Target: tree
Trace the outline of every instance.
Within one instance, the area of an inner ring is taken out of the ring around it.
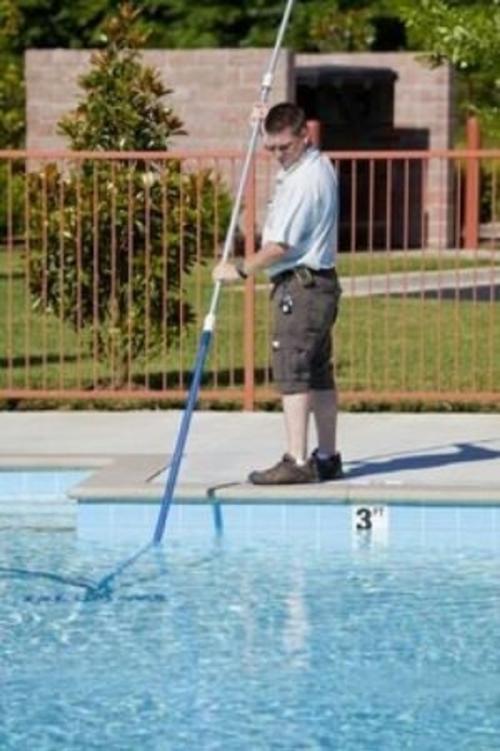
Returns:
[[[500,139],[500,0],[410,0],[400,0],[399,9],[407,25],[410,47],[425,51],[431,64],[439,64],[445,60],[449,61],[458,73],[461,90],[460,98],[462,110],[479,114],[486,126],[494,136]]]
[[[24,135],[24,86],[20,67],[16,59],[0,53],[0,148],[8,149],[21,147]]]
[[[492,133],[500,130],[498,112],[499,105],[500,55],[499,0],[299,0],[294,8],[285,43],[296,51],[390,50],[412,50],[430,53],[431,61],[450,60],[457,70],[460,83],[459,97],[464,110],[477,110]],[[154,47],[240,47],[272,45],[278,24],[282,16],[285,0],[252,0],[251,4],[236,0],[140,0],[142,11],[137,23],[150,33],[144,44]],[[9,76],[22,77],[22,52],[29,47],[92,47],[98,45],[103,26],[117,8],[118,0],[12,0],[0,0],[0,74],[7,58],[13,67]],[[23,121],[22,87],[12,87],[8,82],[0,91],[5,108],[0,110],[0,145],[18,145],[23,135],[17,124]],[[7,111],[10,123],[5,134]]]
[[[324,52],[347,51],[395,50],[405,48],[405,37],[404,26],[398,17],[396,5],[397,0],[313,0],[313,2],[298,5],[292,25],[290,38],[295,48]]]
[[[93,54],[91,60],[91,70],[80,79],[80,86],[87,93],[74,112],[63,118],[59,124],[59,131],[69,137],[73,149],[132,150],[163,150],[171,136],[185,133],[181,122],[163,100],[172,92],[165,87],[156,71],[140,62],[140,49],[144,46],[145,35],[134,25],[139,13],[128,4],[124,4],[117,15],[108,22],[104,36],[107,48]]]
[[[54,163],[31,177],[31,238],[39,240],[38,248],[31,256],[31,290],[37,307],[52,311],[79,331],[89,330],[92,345],[121,368],[117,382],[123,381],[132,358],[151,355],[161,344],[166,325],[170,344],[193,319],[192,310],[181,293],[182,279],[200,258],[200,248],[213,248],[219,231],[224,232],[231,203],[217,176],[208,170],[186,171],[178,160],[170,159],[155,165],[148,159],[123,159],[101,162],[87,160],[67,171]],[[75,111],[61,120],[60,127],[75,150],[165,150],[172,135],[183,133],[181,122],[164,102],[169,93],[154,69],[141,64],[139,49],[144,40],[135,23],[139,13],[126,3],[106,26],[106,48],[92,55],[90,71],[79,80],[85,94]],[[214,227],[215,200],[217,206],[219,227]]]
[[[11,53],[20,55],[28,48],[49,48],[56,47],[75,48],[95,45],[98,41],[102,24],[113,15],[118,4],[115,0],[59,0],[0,0],[0,46],[8,49]]]
[[[18,148],[22,146],[24,138],[24,107],[23,52],[30,47],[37,48],[67,47],[67,48],[90,47],[98,45],[102,25],[116,4],[113,0],[73,0],[69,3],[65,0],[0,0],[0,148]]]

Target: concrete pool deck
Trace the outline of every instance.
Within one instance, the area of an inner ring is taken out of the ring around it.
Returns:
[[[230,502],[253,502],[389,503],[420,502],[446,504],[500,504],[500,415],[459,413],[341,413],[339,420],[339,447],[342,453],[346,475],[342,480],[319,484],[275,487],[257,487],[244,482],[248,472],[275,462],[283,452],[284,432],[281,413],[252,413],[207,411],[194,414],[177,486],[176,501],[205,502],[215,499]],[[160,501],[163,492],[165,473],[174,445],[182,412],[178,410],[124,412],[0,412],[0,468],[88,467],[93,470],[87,479],[69,491],[70,498],[88,502],[133,501]]]

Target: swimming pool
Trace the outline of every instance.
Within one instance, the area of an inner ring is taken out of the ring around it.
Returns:
[[[4,751],[105,749],[116,750],[258,750],[333,749],[359,751],[414,749],[420,751],[497,751],[500,737],[500,598],[497,591],[500,556],[500,508],[387,507],[383,509],[317,505],[225,506],[174,505],[163,547],[149,551],[118,578],[108,599],[86,601],[83,590],[38,577],[3,575],[0,579],[0,714],[0,747]],[[146,504],[87,505],[80,509],[78,534],[0,531],[0,566],[54,572],[73,580],[101,577],[151,534],[156,509]],[[367,512],[375,515],[366,530]]]
[[[28,469],[23,470],[3,468],[0,472],[0,528],[20,528],[72,530],[75,526],[76,516],[75,504],[66,494],[67,489],[85,479],[90,473],[89,469],[73,468],[57,471],[48,468]]]

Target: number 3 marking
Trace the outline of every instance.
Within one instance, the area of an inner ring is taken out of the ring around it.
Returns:
[[[368,508],[361,508],[356,511],[356,515],[358,518],[356,525],[356,529],[362,531],[368,530],[372,529],[372,511]]]

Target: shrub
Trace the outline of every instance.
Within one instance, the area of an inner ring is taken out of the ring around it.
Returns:
[[[70,165],[51,164],[30,175],[31,212],[30,235],[38,241],[31,257],[31,290],[36,307],[51,310],[78,330],[89,329],[92,346],[98,345],[99,353],[122,363],[123,378],[127,359],[150,355],[159,347],[166,322],[170,344],[193,319],[192,310],[181,294],[182,275],[189,273],[200,256],[200,249],[217,245],[219,232],[224,232],[230,213],[230,198],[217,175],[209,170],[187,171],[176,159],[166,159],[155,165],[149,159],[86,160]],[[73,150],[165,150],[170,136],[183,133],[181,122],[163,102],[170,90],[165,88],[154,69],[140,64],[138,48],[145,40],[135,29],[136,11],[124,4],[116,17],[107,25],[106,48],[93,55],[91,69],[79,82],[87,95],[74,112],[60,121],[60,131],[69,137]]]
[[[25,191],[25,183],[24,164],[17,160],[12,160],[12,162],[4,161],[0,163],[0,245],[5,243],[10,231],[15,238],[21,237],[23,230]]]

